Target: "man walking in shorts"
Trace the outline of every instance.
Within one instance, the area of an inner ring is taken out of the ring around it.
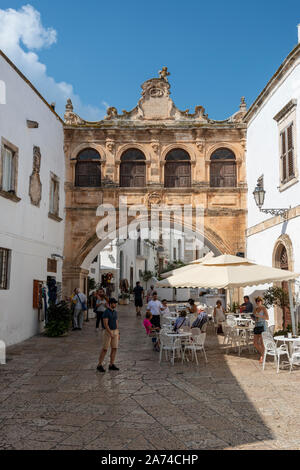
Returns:
[[[136,282],[136,286],[133,290],[135,303],[136,310],[136,314],[137,316],[141,316],[141,308],[143,307],[144,291],[143,287],[141,286],[139,281]]]
[[[117,371],[120,369],[115,366],[115,360],[117,352],[120,336],[118,325],[118,317],[116,309],[117,302],[114,298],[110,298],[108,302],[108,308],[104,312],[102,316],[103,322],[103,344],[101,352],[99,358],[99,362],[97,368],[98,372],[104,372],[106,371],[103,366],[103,362],[105,358],[107,352],[110,347],[111,349],[110,362],[109,366],[109,370]]]

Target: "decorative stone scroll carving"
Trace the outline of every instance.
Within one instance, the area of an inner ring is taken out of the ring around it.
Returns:
[[[41,157],[40,148],[36,146],[33,149],[33,171],[30,177],[29,191],[29,195],[31,200],[31,203],[36,206],[39,207],[41,199],[42,193],[42,186],[40,178],[40,173]]]
[[[73,105],[71,99],[69,98],[66,105],[64,119],[66,124],[71,125],[79,125],[87,123],[77,115],[74,111]]]

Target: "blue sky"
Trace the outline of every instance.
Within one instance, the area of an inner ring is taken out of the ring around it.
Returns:
[[[202,105],[212,119],[225,119],[237,110],[241,96],[245,95],[248,106],[252,103],[283,60],[297,43],[297,25],[300,21],[300,2],[295,0],[280,1],[275,0],[243,2],[235,0],[207,2],[192,0],[179,1],[164,0],[147,2],[140,0],[115,0],[110,2],[101,0],[51,0],[11,1],[0,0],[0,46],[33,82],[49,102],[56,101],[58,112],[63,113],[63,104],[68,94],[72,96],[77,111],[85,118],[93,120],[104,116],[106,105],[115,106],[120,110],[134,108],[140,96],[140,86],[143,81],[156,76],[163,64],[169,67],[172,98],[179,108],[193,110],[196,105]]]

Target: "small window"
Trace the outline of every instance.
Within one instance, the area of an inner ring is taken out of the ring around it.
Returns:
[[[50,214],[58,217],[59,215],[59,181],[57,177],[55,175],[51,174],[50,187],[50,206],[49,210]]]
[[[9,276],[10,266],[11,250],[6,249],[4,248],[0,248],[0,290],[5,290],[9,289]]]
[[[55,259],[49,258],[47,260],[47,272],[57,273],[57,261]]]
[[[13,195],[16,195],[17,189],[17,175],[18,153],[18,149],[3,138],[2,139],[1,163],[0,166],[0,189],[5,193]]]

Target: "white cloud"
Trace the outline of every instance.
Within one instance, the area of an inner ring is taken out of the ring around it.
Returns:
[[[52,28],[45,28],[42,23],[40,14],[35,8],[28,4],[17,10],[11,8],[4,10],[0,9],[0,48],[36,87],[42,94],[48,102],[55,102],[57,112],[62,116],[64,112],[65,105],[67,98],[71,98],[74,106],[74,111],[78,113],[82,118],[89,120],[99,120],[105,115],[105,108],[83,104],[79,96],[75,94],[72,84],[64,82],[57,82],[47,74],[47,69],[45,64],[41,63],[36,51],[49,47],[57,42],[57,32]]]

